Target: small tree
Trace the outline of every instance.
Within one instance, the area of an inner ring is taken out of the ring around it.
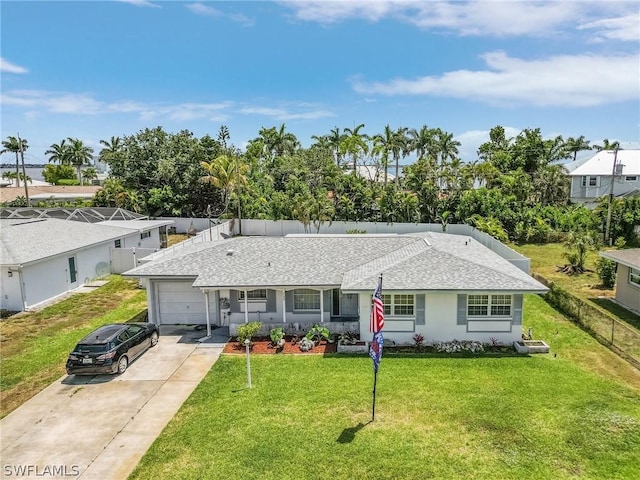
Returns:
[[[570,262],[559,268],[559,270],[570,275],[585,273],[585,263],[589,253],[597,249],[597,241],[594,235],[590,232],[586,231],[580,232],[571,232],[564,246],[569,250],[562,255]]]
[[[599,278],[603,286],[610,289],[614,287],[616,278],[616,262],[613,261],[606,258],[600,257],[597,262],[596,270]]]

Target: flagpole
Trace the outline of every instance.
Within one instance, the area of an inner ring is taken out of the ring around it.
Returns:
[[[372,417],[371,421],[373,422],[375,419],[375,414],[376,394],[377,374],[377,368],[374,373],[373,395],[372,412]]]

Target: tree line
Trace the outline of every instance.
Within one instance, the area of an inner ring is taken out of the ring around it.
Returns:
[[[309,231],[318,230],[322,224],[334,221],[415,222],[440,222],[444,230],[449,223],[469,223],[503,241],[542,242],[556,239],[564,233],[574,231],[601,232],[606,217],[607,201],[593,211],[569,202],[569,179],[560,161],[574,159],[582,150],[618,148],[617,143],[606,140],[600,145],[592,145],[585,137],[545,139],[540,129],[526,129],[509,138],[501,125],[491,129],[489,141],[479,147],[476,160],[464,163],[459,155],[460,144],[451,133],[424,125],[418,129],[386,126],[381,133],[366,135],[364,124],[342,129],[336,127],[324,135],[312,136],[312,145],[305,149],[284,123],[278,127],[262,128],[243,151],[232,144],[228,127],[221,126],[215,138],[209,135],[198,138],[186,130],[171,134],[159,127],[142,130],[135,134],[101,141],[99,160],[109,166],[109,177],[93,201],[95,206],[116,206],[154,216],[191,216],[221,218],[293,219],[301,221]],[[93,151],[79,140],[69,138],[47,150],[51,167],[73,167],[78,181],[83,182],[83,167],[89,166]],[[611,236],[632,244],[638,240],[632,228],[640,222],[640,200],[614,200]]]

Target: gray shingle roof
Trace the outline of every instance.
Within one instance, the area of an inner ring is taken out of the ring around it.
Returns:
[[[54,219],[0,219],[0,237],[1,241],[0,254],[0,265],[13,265],[24,264],[45,258],[123,237],[132,233],[130,229],[79,222]]]
[[[157,260],[138,267],[126,273],[131,276],[148,277],[197,276],[194,287],[230,288],[314,286],[333,286],[348,290],[366,290],[374,288],[379,274],[383,272],[385,289],[398,290],[502,290],[544,292],[546,288],[503,258],[469,237],[437,233],[430,233],[418,236],[410,235],[384,236],[367,235],[274,237],[238,237],[224,241],[210,242],[209,248]]]
[[[640,269],[640,248],[635,248],[633,249],[611,250],[600,252],[600,256],[610,259],[629,267],[634,268]]]

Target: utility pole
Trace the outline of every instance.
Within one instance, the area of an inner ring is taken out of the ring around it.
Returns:
[[[30,207],[30,201],[28,191],[26,171],[25,167],[24,158],[24,152],[23,143],[18,133],[17,135],[18,139],[19,147],[20,151],[22,168],[23,176],[23,180],[27,207]]]
[[[605,243],[611,246],[612,242],[610,236],[610,227],[612,212],[612,208],[614,192],[614,187],[616,172],[618,151],[619,147],[617,145],[614,151],[614,158],[612,171],[612,175],[610,189],[608,209],[604,239]]]

